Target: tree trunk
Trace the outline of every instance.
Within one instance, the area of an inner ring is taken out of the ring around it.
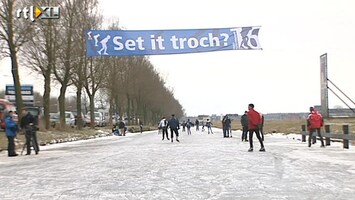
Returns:
[[[131,100],[130,102],[130,97],[128,93],[126,94],[127,102],[127,112],[126,110],[128,119],[128,125],[132,124],[131,123],[131,113],[130,115],[131,108],[130,104]]]
[[[77,95],[76,108],[77,106],[77,112],[76,125],[78,130],[81,130],[83,125],[82,111],[81,102],[82,88],[82,84],[79,79],[79,82],[76,95]]]
[[[44,116],[45,128],[47,131],[50,127],[50,95],[51,89],[50,85],[51,79],[51,68],[49,69],[47,69],[45,73],[44,80],[45,84],[44,85],[43,104],[44,110]]]
[[[61,127],[65,127],[65,98],[65,93],[67,88],[66,84],[62,84],[60,91],[60,94],[58,98],[59,105],[60,119],[60,123]]]
[[[11,61],[12,65],[12,73],[15,90],[16,106],[18,111],[19,117],[20,119],[23,112],[19,112],[23,109],[23,104],[21,92],[21,85],[18,70],[18,65],[16,48],[14,39],[13,20],[14,18],[13,13],[14,1],[8,1],[8,17],[7,21],[8,25],[8,40],[7,40],[9,48]]]
[[[90,114],[91,124],[91,128],[94,129],[95,127],[95,123],[94,108],[95,110],[94,103],[94,95],[89,95],[90,107]]]

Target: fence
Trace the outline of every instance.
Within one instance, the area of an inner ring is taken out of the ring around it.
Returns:
[[[342,139],[343,141],[343,148],[348,149],[349,149],[349,140],[355,140],[355,135],[349,135],[349,125],[344,125],[342,126],[343,132],[343,134],[339,134],[331,133],[330,130],[330,125],[325,125],[325,133],[321,133],[321,136],[326,138],[325,139],[326,146],[330,146],[331,144],[331,139]],[[306,142],[306,136],[310,135],[308,131],[306,131],[306,125],[302,125],[301,130],[302,128],[302,133],[301,131],[302,137],[302,142]],[[315,136],[318,134],[315,132],[313,132],[312,135],[313,140],[315,140]]]

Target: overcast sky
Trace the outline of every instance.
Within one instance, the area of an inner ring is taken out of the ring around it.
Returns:
[[[126,1],[100,0],[101,8],[104,16],[108,19],[119,18],[121,26],[128,30],[181,29],[220,28],[250,26],[261,26],[259,34],[259,40],[263,50],[247,51],[239,50],[191,54],[169,55],[158,55],[150,56],[150,60],[165,79],[168,87],[173,89],[175,96],[182,104],[188,115],[209,114],[243,113],[249,103],[254,103],[257,110],[263,113],[284,112],[307,112],[309,106],[320,104],[320,64],[319,57],[324,53],[328,53],[328,62],[329,78],[334,82],[349,96],[355,100],[354,86],[355,82],[354,74],[355,62],[355,1],[351,0],[299,0],[295,1],[275,0],[233,1],[227,0],[211,1],[207,0],[195,1],[188,0],[172,1],[157,0],[143,1],[134,0]],[[7,80],[0,83],[11,81],[11,72],[7,62],[3,60],[0,64],[1,79]],[[345,106],[330,93],[330,107],[337,105]],[[24,83],[30,83],[36,79],[25,79],[23,73],[21,77]],[[42,91],[42,85],[38,80],[34,82]]]

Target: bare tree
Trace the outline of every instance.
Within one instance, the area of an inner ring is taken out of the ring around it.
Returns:
[[[23,106],[22,98],[21,93],[21,87],[19,75],[19,66],[18,57],[17,53],[18,53],[21,47],[26,41],[27,36],[31,31],[30,22],[23,19],[15,19],[14,12],[15,14],[15,6],[22,7],[21,2],[13,0],[0,0],[0,43],[3,48],[1,48],[1,52],[3,56],[10,57],[12,66],[12,71],[13,79],[15,87],[16,105],[19,110],[21,110]]]
[[[74,50],[77,54],[78,58],[78,62],[74,65],[72,80],[77,89],[77,107],[77,128],[80,129],[82,128],[82,116],[78,113],[82,113],[82,89],[84,88],[85,80],[87,79],[85,71],[88,65],[88,59],[85,55],[86,51],[86,37],[84,33],[86,30],[94,28],[101,23],[102,17],[98,14],[97,7],[98,3],[97,0],[79,0],[75,2],[78,10],[77,12],[81,14],[75,18],[76,29],[74,31],[74,40],[79,42],[74,46]]]
[[[62,9],[61,22],[61,28],[59,34],[62,36],[57,39],[61,45],[58,49],[59,56],[59,60],[57,64],[53,66],[53,71],[55,78],[61,85],[60,90],[60,94],[58,98],[59,105],[60,119],[60,124],[62,127],[65,126],[65,98],[67,89],[72,83],[71,79],[73,68],[74,63],[78,62],[78,58],[75,57],[74,48],[75,40],[74,42],[75,19],[79,13],[77,11],[77,7],[74,0],[63,0],[61,5]]]
[[[44,90],[43,99],[45,129],[49,129],[50,127],[49,115],[50,111],[50,100],[51,84],[52,72],[57,61],[56,51],[58,47],[58,32],[60,23],[59,20],[40,20],[33,24],[34,28],[34,33],[28,36],[28,43],[26,43],[26,52],[23,53],[23,55],[26,59],[27,63],[30,68],[43,76],[44,80]],[[41,6],[42,5],[36,5],[37,1],[32,1],[32,5]],[[47,1],[48,4],[51,1]]]
[[[90,58],[90,63],[87,70],[85,71],[87,75],[87,77],[85,80],[84,86],[90,102],[90,111],[91,127],[94,128],[94,121],[95,101],[95,96],[98,90],[103,87],[102,83],[107,72],[106,70],[105,59],[103,58]]]

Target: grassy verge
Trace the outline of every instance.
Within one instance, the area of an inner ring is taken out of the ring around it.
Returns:
[[[267,133],[283,133],[287,134],[292,133],[300,133],[301,131],[301,127],[302,125],[306,125],[306,120],[265,120],[264,127],[264,132]],[[334,133],[341,134],[343,133],[342,129],[342,125],[346,125],[345,124],[349,125],[350,132],[351,134],[355,134],[355,119],[353,118],[341,118],[343,119],[337,118],[339,119],[325,119],[325,124],[331,125],[330,126],[331,132]],[[232,120],[232,129],[235,130],[241,130],[241,125],[239,121],[234,120],[233,122]],[[218,121],[213,123],[215,127],[222,128],[222,123]]]
[[[78,130],[73,128],[67,128],[62,130],[38,131],[37,134],[38,141],[41,146],[45,145],[80,140],[92,139],[98,137],[102,137],[106,136],[111,135],[112,130],[108,127],[104,127],[102,128],[97,128],[93,129],[87,128],[83,128],[82,130]],[[6,149],[7,149],[7,145],[8,141],[5,132],[1,130],[0,135],[0,151]],[[24,134],[18,134],[17,137],[16,148],[20,150],[25,142],[25,138]],[[128,131],[132,133],[136,133],[140,132],[140,126],[128,126]],[[143,131],[147,131],[154,130],[154,127],[143,127]]]

